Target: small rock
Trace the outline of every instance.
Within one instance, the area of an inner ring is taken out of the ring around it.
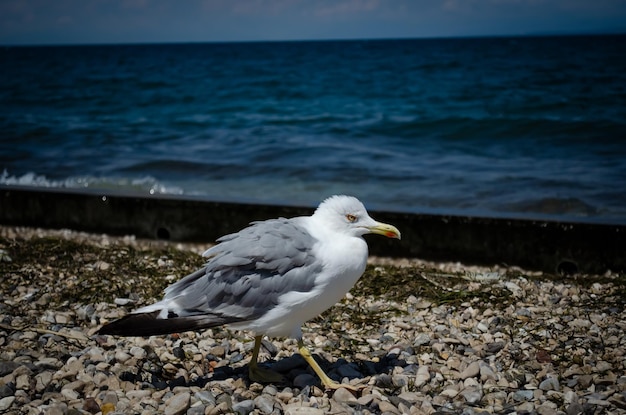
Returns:
[[[262,393],[265,394],[273,396],[277,396],[276,395],[278,392],[277,388],[273,385],[268,385],[264,387]]]
[[[128,298],[115,298],[113,302],[117,305],[123,306],[131,304],[135,303],[134,302],[132,299]]]
[[[514,391],[513,398],[514,400],[519,402],[522,401],[528,401],[532,399],[533,399],[534,394],[532,390],[519,390],[515,392]]]
[[[227,402],[220,402],[220,403],[208,411],[208,415],[214,415],[229,414],[233,413],[232,409],[229,406]]]
[[[484,382],[488,380],[497,380],[497,376],[492,369],[488,365],[484,364],[480,366],[480,378],[482,382]]]
[[[148,389],[144,389],[140,390],[133,390],[129,391],[126,393],[126,397],[132,401],[139,401],[152,395],[152,391]]]
[[[127,353],[123,351],[117,351],[115,354],[115,360],[118,362],[123,363],[127,361],[127,360],[131,358],[131,356]]]
[[[62,368],[63,364],[59,359],[52,357],[42,357],[42,358],[38,360],[35,364],[40,368],[45,369],[57,369]]]
[[[233,412],[239,414],[243,415],[247,415],[251,413],[254,409],[255,408],[255,404],[254,400],[244,400],[233,405],[232,408]]]
[[[407,392],[403,392],[398,395],[399,398],[412,404],[421,400],[420,394],[416,393],[417,392],[405,391]],[[372,396],[370,395],[365,395],[368,396]],[[361,403],[360,400],[359,403]]]
[[[372,402],[374,400],[374,396],[371,394],[365,394],[357,399],[357,403],[360,405],[365,406],[369,406]]]
[[[560,386],[558,380],[555,378],[549,377],[541,382],[539,385],[539,389],[546,391],[549,390],[559,391],[560,390]]]
[[[582,414],[586,411],[585,410],[583,406],[577,402],[573,402],[567,406],[566,411],[567,415],[578,415]]]
[[[80,380],[77,380],[64,385],[63,385],[62,389],[68,389],[73,390],[79,392],[81,392],[85,386],[85,382],[84,382]]]
[[[95,268],[100,270],[105,271],[109,269],[110,268],[110,264],[104,261],[97,261],[95,264]]]
[[[76,310],[76,314],[79,319],[85,321],[89,321],[94,314],[95,313],[95,309],[93,305],[92,304],[88,304],[80,307]]]
[[[537,414],[542,415],[555,415],[557,414],[557,410],[548,404],[546,403],[536,407],[536,410]]]
[[[92,397],[87,397],[84,402],[82,409],[92,414],[95,414],[102,411],[96,400]]]
[[[417,373],[415,376],[415,382],[414,384],[417,388],[422,386],[427,383],[430,379],[430,375],[428,366],[420,366],[417,371]]]
[[[459,393],[465,400],[468,404],[474,405],[478,403],[482,399],[483,395],[481,388],[478,386],[471,386],[465,388]]]
[[[41,392],[45,390],[52,380],[52,372],[48,371],[43,371],[35,376],[35,382],[36,380],[35,387],[36,391]]]
[[[190,405],[190,395],[188,392],[184,392],[175,395],[166,401],[165,404],[164,415],[181,415],[186,412]]]
[[[205,405],[198,404],[200,405],[195,405],[190,407],[187,411],[185,415],[205,415],[206,409],[204,406]]]
[[[109,402],[107,403],[103,403],[101,407],[101,409],[102,415],[106,415],[116,410],[116,408],[115,404]]]
[[[276,398],[281,401],[285,403],[289,402],[294,395],[290,390],[284,390],[282,391],[281,391],[276,394]]]
[[[130,354],[137,359],[142,359],[146,358],[147,354],[147,352],[143,347],[133,346],[130,350]]]
[[[592,384],[593,380],[593,376],[591,375],[582,375],[577,378],[577,380],[579,385],[583,388],[587,388]]]
[[[205,405],[214,406],[216,405],[216,399],[212,392],[208,390],[200,390],[194,394],[194,397]]]
[[[480,365],[478,361],[475,361],[471,363],[460,373],[459,378],[463,380],[464,380],[470,377],[476,377],[480,372]]]
[[[505,342],[495,342],[487,345],[486,349],[486,353],[489,354],[495,354],[497,353],[505,347]]]
[[[17,362],[11,361],[0,361],[0,377],[3,377],[8,374],[11,373],[17,369],[21,364]]]
[[[444,389],[440,394],[441,396],[445,396],[447,398],[452,398],[456,397],[459,393],[456,389],[450,388],[446,389]]]
[[[425,300],[421,300],[414,303],[414,307],[417,309],[426,309],[431,307],[432,303],[432,302]]]
[[[564,371],[562,377],[567,378],[577,375],[581,375],[585,372],[582,371],[581,367],[577,365],[573,365],[572,367],[568,368]]]
[[[514,293],[521,291],[521,287],[515,283],[511,281],[506,281],[504,284],[505,287],[509,290]]]
[[[426,333],[421,333],[419,334],[418,334],[413,343],[413,347],[417,347],[431,343],[430,342],[430,336]]]
[[[409,384],[409,376],[402,374],[392,375],[392,382],[395,387],[400,388]]]
[[[66,315],[60,313],[55,316],[55,321],[57,324],[66,325],[70,322],[70,318]]]
[[[17,398],[14,396],[8,396],[1,399],[0,400],[0,411],[7,411],[11,406],[15,400]]]
[[[276,345],[272,342],[264,338],[263,340],[262,338],[262,345],[265,350],[272,356],[274,356],[278,353],[278,349]]]
[[[114,407],[118,402],[118,397],[116,392],[114,391],[107,391],[102,399],[102,403],[103,405],[107,403],[112,404]]]
[[[478,330],[484,333],[486,333],[489,329],[488,324],[484,321],[482,321],[478,323],[476,327]]]
[[[578,395],[572,390],[568,390],[570,391],[566,391],[563,395],[563,399],[564,403],[568,404],[574,402],[576,402],[578,399]]]
[[[338,402],[343,403],[357,403],[357,398],[349,391],[345,388],[338,388],[333,395],[333,399]]]
[[[392,388],[394,387],[393,382],[393,378],[389,375],[385,373],[378,375],[375,380],[376,387],[377,386],[381,388]]]
[[[290,405],[285,409],[284,414],[287,415],[323,415],[326,413],[321,409],[310,407],[302,406],[298,403],[299,404],[294,404]]]
[[[275,407],[275,401],[266,395],[262,395],[255,398],[254,401],[255,407],[259,409],[262,414],[268,414],[272,413]],[[280,405],[277,406],[280,407]]]
[[[28,374],[20,374],[16,379],[15,381],[16,389],[21,390],[25,390],[29,389],[30,385],[30,375]]]
[[[217,346],[215,346],[209,349],[209,354],[213,355],[217,357],[224,357],[225,353],[225,349],[223,346],[219,345]]]
[[[73,400],[78,399],[79,395],[79,393],[74,390],[70,389],[62,389],[61,391],[61,395],[62,395],[69,400]]]
[[[536,353],[536,360],[541,363],[550,363],[552,362],[552,358],[549,352],[543,349],[539,349]]]
[[[6,250],[2,249],[0,249],[0,262],[12,262],[12,259]]]
[[[379,404],[379,409],[381,413],[395,414],[399,414],[401,413],[399,409],[394,406],[394,405],[387,401],[380,401]]]
[[[49,406],[46,411],[46,415],[67,415],[68,411],[67,404],[63,403],[56,403]]]
[[[610,402],[606,400],[602,399],[592,398],[588,398],[587,400],[587,404],[592,405],[600,406],[607,407],[605,406],[610,406]]]
[[[185,360],[186,356],[184,349],[180,347],[174,347],[172,351],[172,354],[177,358],[181,360]]]
[[[596,363],[595,370],[602,373],[610,370],[613,369],[613,365],[611,363],[604,361],[599,361]]]
[[[621,410],[626,410],[626,391],[624,391],[620,393],[616,393],[608,399],[609,402],[618,408],[623,409]]]

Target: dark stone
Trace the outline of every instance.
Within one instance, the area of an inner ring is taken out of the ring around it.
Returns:
[[[101,408],[93,397],[87,397],[84,402],[82,409],[92,414],[95,414],[101,411]]]
[[[133,373],[128,371],[125,371],[121,373],[119,377],[121,381],[135,382],[137,379],[137,375]]]
[[[181,360],[185,360],[186,356],[185,351],[180,347],[174,347],[172,352],[175,357]]]
[[[15,386],[12,382],[7,384],[0,384],[0,399],[10,396],[13,396],[15,393]]]
[[[486,353],[491,354],[495,354],[504,348],[505,344],[504,342],[495,342],[487,345],[486,349]]]
[[[185,378],[182,376],[179,377],[174,379],[169,382],[169,386],[172,390],[173,389],[177,386],[187,386],[187,382]]]
[[[16,362],[10,361],[0,361],[0,376],[4,376],[10,373],[11,373],[20,366],[21,366],[21,364]]]

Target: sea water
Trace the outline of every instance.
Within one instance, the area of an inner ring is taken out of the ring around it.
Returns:
[[[329,195],[340,193],[359,196],[369,208],[390,211],[626,223],[626,36],[536,37],[171,44],[11,47],[0,48],[0,184],[9,184],[131,191],[147,195],[156,193],[191,196],[212,200],[314,205]]]

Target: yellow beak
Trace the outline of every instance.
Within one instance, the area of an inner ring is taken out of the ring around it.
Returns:
[[[385,236],[389,238],[401,239],[401,234],[399,230],[395,226],[388,224],[377,222],[376,225],[368,227],[368,230],[372,233],[379,234]]]

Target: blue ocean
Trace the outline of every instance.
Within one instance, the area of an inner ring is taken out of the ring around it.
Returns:
[[[626,36],[581,36],[388,40],[6,47],[0,48],[0,184],[68,188],[118,190],[143,194],[182,195],[217,201],[235,201],[313,206],[330,194],[345,193],[360,197],[370,209],[403,212],[616,223],[626,224]]]

